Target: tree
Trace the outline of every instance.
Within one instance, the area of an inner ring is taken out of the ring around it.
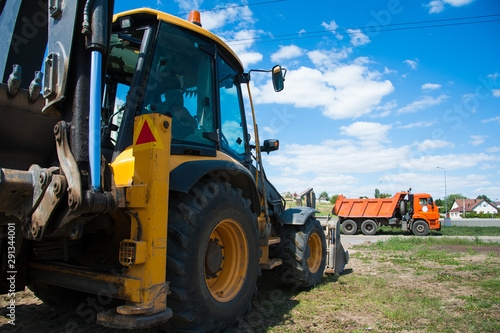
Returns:
[[[335,204],[337,199],[339,195],[337,194],[335,195],[333,195],[330,199],[330,203],[334,205]]]
[[[374,198],[379,198],[380,194],[380,193],[379,189],[375,189],[375,193]]]
[[[379,198],[391,198],[392,196],[391,194],[383,193],[382,192],[379,196]]]
[[[476,198],[479,199],[483,199],[489,202],[492,202],[492,200],[490,200],[487,196],[483,194],[484,195],[480,195]]]
[[[454,201],[458,199],[468,199],[467,197],[461,194],[451,194],[446,197],[447,205],[447,209],[448,213],[450,211]]]
[[[366,196],[360,196],[359,199],[368,199],[368,197]]]
[[[327,192],[325,191],[324,191],[320,193],[319,197],[325,196],[324,197],[327,199],[325,200],[329,200],[329,197]]]

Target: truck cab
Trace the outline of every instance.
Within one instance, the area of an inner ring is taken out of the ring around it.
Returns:
[[[412,217],[414,222],[412,223],[423,220],[427,222],[429,229],[440,230],[440,222],[439,217],[440,217],[437,205],[435,204],[433,199],[431,195],[426,193],[415,193],[417,194],[412,194],[413,198],[413,213]],[[426,227],[422,226],[423,227],[417,229],[424,233]]]

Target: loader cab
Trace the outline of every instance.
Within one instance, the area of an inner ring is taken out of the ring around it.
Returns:
[[[240,84],[243,68],[236,56],[223,42],[205,30],[191,23],[157,11],[142,9],[121,14],[114,19],[109,54],[104,103],[105,117],[102,143],[103,151],[110,162],[132,145],[134,120],[138,116],[149,113],[160,113],[172,117],[172,139],[171,154],[176,155],[187,155],[216,157],[218,149],[241,162],[250,158],[247,130],[244,114]]]

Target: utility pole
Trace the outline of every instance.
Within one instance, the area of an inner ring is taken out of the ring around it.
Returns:
[[[446,226],[448,221],[447,203],[447,190],[446,173],[446,169],[438,166],[437,168],[440,169],[444,170],[444,174],[445,190],[445,217],[444,221]],[[451,222],[448,223],[451,225]]]

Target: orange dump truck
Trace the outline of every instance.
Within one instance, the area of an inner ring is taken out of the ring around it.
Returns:
[[[394,227],[401,227],[403,231],[409,231],[416,235],[423,236],[427,235],[430,230],[440,230],[440,224],[438,208],[434,203],[431,195],[423,193],[412,194],[411,189],[407,192],[398,192],[393,198],[373,199],[347,199],[342,195],[339,196],[332,211],[333,214],[338,216],[344,234],[351,235],[355,234],[359,228],[366,235],[374,235],[378,227],[387,225]]]

